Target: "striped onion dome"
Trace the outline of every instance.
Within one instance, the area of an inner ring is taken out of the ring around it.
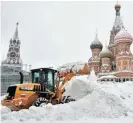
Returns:
[[[102,43],[99,41],[97,34],[96,33],[95,40],[91,43],[90,48],[93,49],[97,48],[102,49],[103,47]]]
[[[115,44],[116,44],[120,42],[128,42],[132,43],[133,42],[133,38],[130,33],[129,33],[123,28],[122,28],[115,37],[114,40],[115,40]]]
[[[100,58],[112,58],[112,54],[110,50],[109,50],[107,46],[105,46],[105,48],[101,51],[99,55],[100,55]]]

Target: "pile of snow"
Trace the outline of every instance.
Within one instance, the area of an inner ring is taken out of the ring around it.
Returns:
[[[46,63],[45,61],[42,61],[34,63],[34,66],[33,64],[32,69],[45,68],[51,68],[56,70],[57,68],[57,66],[53,64],[49,63],[51,62]]]
[[[113,94],[114,95],[118,97],[118,99],[119,97],[121,101],[125,106],[126,104],[126,108],[127,107],[129,111],[133,112],[133,82],[127,81],[129,82],[121,83],[108,83],[102,84],[102,88],[101,88],[104,92]]]
[[[132,90],[133,83],[130,82],[130,83],[132,86],[128,86],[129,83],[128,82],[127,85],[127,94],[125,90],[126,86],[124,88],[124,84],[127,84],[125,83],[120,83],[112,84],[114,83],[107,84],[109,83],[101,84],[94,82],[94,83],[89,81],[89,79],[87,82],[87,79],[82,80],[78,79],[74,79],[76,80],[71,80],[71,85],[69,82],[68,85],[67,84],[65,88],[67,88],[66,93],[65,91],[64,95],[69,95],[73,97],[77,100],[76,103],[72,103],[69,105],[73,106],[74,109],[77,109],[77,112],[84,113],[85,110],[86,112],[84,115],[86,114],[88,116],[95,117],[114,118],[122,116],[125,116],[131,113],[132,113],[132,116],[130,117],[133,117],[133,109],[130,108],[131,105],[133,108],[133,101],[132,103],[133,94]],[[127,101],[126,99],[124,104],[122,97],[128,96],[126,95],[130,95],[130,99],[129,97]],[[120,88],[117,88],[116,84],[120,86]],[[114,88],[114,90],[112,93],[112,88]],[[122,93],[125,92],[125,94]],[[122,92],[121,90],[122,88]],[[131,89],[128,89],[129,88]]]
[[[18,121],[31,122],[37,121],[42,122],[54,122],[65,121],[69,122],[70,120],[74,122],[78,122],[78,120],[82,122],[86,120],[86,119],[95,118],[122,118],[124,117],[133,118],[133,88],[133,84],[132,82],[122,83],[103,83],[103,84],[95,82],[89,80],[87,75],[83,75],[85,76],[78,76],[74,77],[65,85],[66,91],[63,95],[69,95],[76,99],[76,100],[77,101],[66,104],[54,105],[49,104],[45,106],[41,107],[37,107],[39,108],[33,106],[29,108],[29,110],[25,109],[17,112],[11,112],[6,109],[8,111],[3,112],[1,116],[2,122],[6,122],[14,120],[20,122]],[[6,110],[3,108],[1,108],[1,110]],[[93,119],[92,122],[94,122]]]
[[[95,73],[94,69],[92,69],[89,76],[88,77],[89,81],[92,82],[96,82],[97,81],[97,77]]]
[[[1,106],[0,110],[1,114],[6,114],[12,111],[7,107],[1,105],[0,108]]]
[[[65,85],[65,90],[66,90],[63,95],[63,96],[67,96],[68,95],[72,97],[77,100],[82,98],[86,96],[87,95],[92,92],[92,88],[93,89],[89,83],[90,82],[86,83],[86,81],[78,79],[74,79],[76,80],[71,80],[70,82]]]
[[[78,61],[80,62],[75,62],[64,64],[61,66],[57,68],[60,72],[69,72],[72,67],[72,71],[75,72],[76,72],[83,69],[86,63],[84,62]]]
[[[6,95],[0,96],[0,100],[4,99],[7,95],[8,94],[4,94]]]
[[[61,66],[59,67],[67,67],[75,65],[85,64],[85,62],[79,61],[77,62],[73,62],[64,64]]]

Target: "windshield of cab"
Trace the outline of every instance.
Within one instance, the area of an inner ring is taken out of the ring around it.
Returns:
[[[45,83],[47,89],[48,88],[50,90],[54,91],[54,85],[55,87],[54,82],[54,75],[53,71],[49,71],[51,70],[47,71],[42,71],[34,72],[33,75],[33,83]]]
[[[47,86],[50,90],[54,90],[54,85],[55,87],[54,82],[54,78],[52,77],[54,77],[52,72],[49,71],[48,74],[48,81]]]

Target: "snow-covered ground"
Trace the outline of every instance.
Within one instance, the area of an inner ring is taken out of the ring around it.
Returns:
[[[98,83],[94,80],[96,79],[94,75],[90,76],[85,75],[83,76],[78,76],[74,77],[65,85],[66,91],[63,95],[69,95],[75,98],[76,100],[77,101],[66,104],[54,105],[54,106],[50,104],[47,105],[42,107],[38,107],[38,108],[33,106],[28,109],[29,110],[25,109],[17,112],[11,112],[8,108],[4,107],[1,107],[1,119],[3,123],[15,122],[15,123],[19,122],[34,123],[32,122],[45,123],[52,123],[50,122],[59,123],[90,123],[120,123],[118,122],[125,123],[133,123],[133,82],[119,83],[113,83],[109,82],[103,83]]]

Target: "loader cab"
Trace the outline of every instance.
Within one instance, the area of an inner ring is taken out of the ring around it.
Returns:
[[[46,89],[46,88],[51,91],[54,92],[55,90],[55,81],[54,83],[55,74],[57,71],[53,69],[49,68],[41,68],[37,69],[32,69],[31,71],[32,79],[32,83],[40,83],[41,84],[41,88],[44,92]]]

